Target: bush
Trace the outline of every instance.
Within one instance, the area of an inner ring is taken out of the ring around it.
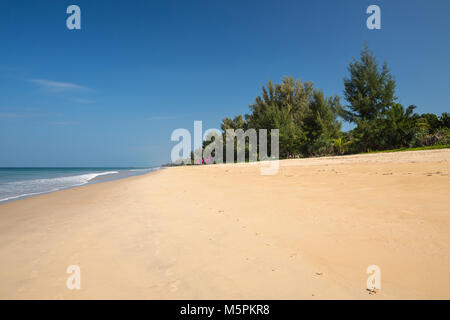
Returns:
[[[440,127],[442,128],[437,129],[435,133],[429,133],[425,128],[419,128],[416,132],[413,142],[411,146],[417,147],[426,146],[441,145],[445,145],[450,143],[450,128]]]

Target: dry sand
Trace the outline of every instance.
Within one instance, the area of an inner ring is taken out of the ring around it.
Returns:
[[[171,168],[147,175],[75,188],[0,205],[0,299],[23,298],[77,299],[82,298],[185,299],[341,299],[450,298],[450,149],[444,150],[392,153],[281,161],[279,174],[272,176],[261,176],[256,165],[224,165]],[[366,291],[366,267],[377,264],[381,269],[381,290],[374,295]],[[66,289],[67,268],[70,264],[81,267],[81,290]]]

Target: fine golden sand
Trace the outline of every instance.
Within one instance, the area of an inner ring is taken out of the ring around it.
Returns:
[[[280,161],[280,170],[276,176],[260,176],[258,165],[237,164],[171,168],[141,176],[75,188],[0,205],[0,299],[75,299],[86,298],[117,299],[373,299],[450,298],[450,149],[445,150],[405,152]],[[381,268],[381,290],[372,295],[366,290],[367,268],[371,264]],[[78,265],[81,269],[81,290],[68,290],[66,286],[68,265]]]

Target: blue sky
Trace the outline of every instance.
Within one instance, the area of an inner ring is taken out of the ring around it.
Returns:
[[[42,1],[2,0],[0,7],[0,166],[148,166],[169,162],[171,148],[176,143],[170,141],[171,132],[178,127],[193,130],[193,120],[202,120],[204,129],[219,127],[222,118],[246,112],[268,80],[278,81],[285,75],[312,81],[328,95],[342,94],[348,64],[353,57],[357,57],[365,41],[380,61],[386,60],[397,82],[397,95],[404,106],[415,104],[419,113],[429,112],[438,113],[449,111],[450,92],[449,33],[450,1],[379,1],[375,0],[315,1],[213,1],[102,1],[64,0]],[[381,6],[382,30],[367,30],[365,10],[371,3]],[[75,3],[81,7],[81,30],[67,30],[66,25],[66,7]]]

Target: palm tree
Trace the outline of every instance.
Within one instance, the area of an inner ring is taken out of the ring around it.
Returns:
[[[408,146],[408,144],[412,139],[414,132],[415,121],[413,117],[415,106],[411,105],[405,109],[403,107],[400,103],[396,103],[386,110],[385,114],[385,118],[384,143],[388,148],[392,148]]]

